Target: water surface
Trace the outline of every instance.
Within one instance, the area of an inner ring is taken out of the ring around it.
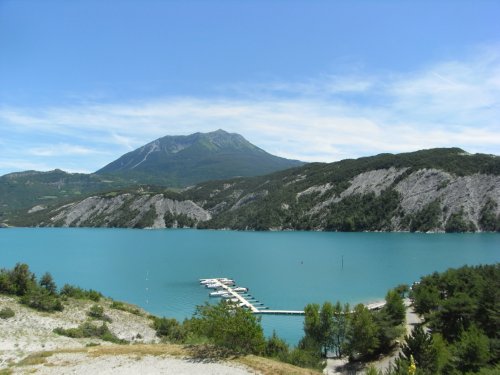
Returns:
[[[209,277],[232,277],[239,285],[249,287],[252,295],[271,309],[301,310],[308,302],[339,301],[353,303],[381,300],[388,289],[402,283],[410,284],[426,274],[468,264],[490,264],[500,261],[500,234],[440,234],[370,233],[276,232],[249,232],[198,230],[142,230],[120,229],[46,228],[27,229],[16,228],[0,230],[0,267],[11,268],[18,262],[26,262],[37,275],[50,271],[59,286],[68,283],[98,290],[111,297],[140,305],[152,313],[182,319],[191,316],[196,306],[209,300],[207,290],[199,286],[198,279]],[[279,316],[262,318],[267,335],[274,329],[291,343],[296,343],[302,334],[302,317]]]

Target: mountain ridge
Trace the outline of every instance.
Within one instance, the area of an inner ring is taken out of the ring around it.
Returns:
[[[500,157],[481,154],[471,155],[458,148],[433,149],[401,154],[384,154],[356,159],[349,159],[333,163],[313,163],[263,176],[204,182],[177,192],[151,187],[110,192],[70,203],[66,206],[49,208],[29,214],[24,213],[17,225],[132,227],[186,227],[247,230],[320,230],[343,231],[458,231],[500,231]]]
[[[217,180],[240,176],[248,177],[270,173],[275,171],[303,165],[304,163],[297,160],[290,160],[272,155],[247,141],[243,136],[220,129],[214,132],[204,133],[200,132],[185,136],[167,136],[159,138],[124,155],[95,172],[98,175],[116,176],[137,181],[143,183],[181,187],[198,183],[209,180]]]

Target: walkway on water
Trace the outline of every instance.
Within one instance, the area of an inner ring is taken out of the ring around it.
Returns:
[[[224,290],[234,298],[238,300],[241,306],[248,308],[251,312],[255,314],[268,315],[305,315],[305,312],[302,310],[273,310],[265,308],[259,308],[256,306],[244,296],[238,292],[235,291],[232,287],[225,284],[219,280],[228,279],[226,278],[215,278],[211,279],[213,284],[217,285],[218,288]],[[376,310],[380,309],[385,305],[385,301],[381,301],[366,305],[368,309],[372,310]]]

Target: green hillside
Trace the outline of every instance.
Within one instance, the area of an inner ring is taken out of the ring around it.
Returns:
[[[240,135],[228,133],[222,130],[209,133],[197,133],[186,136],[167,136],[156,140],[140,148],[126,154],[96,172],[96,174],[106,176],[117,176],[140,183],[179,187],[187,186],[204,181],[225,179],[240,176],[244,177],[261,175],[301,165],[300,161],[284,159],[270,154],[252,144]]]
[[[28,171],[8,174],[0,177],[0,220],[6,217],[15,210],[30,208],[37,205],[44,206],[53,205],[65,201],[77,199],[90,193],[95,193],[111,189],[122,188],[130,184],[117,178],[111,179],[96,175],[83,174],[79,173],[67,173],[61,170],[55,170],[46,172]]]
[[[389,231],[442,231],[453,232],[476,231],[500,231],[500,156],[469,153],[457,148],[433,149],[401,154],[385,154],[331,163],[313,163],[257,177],[240,177],[226,180],[205,182],[176,192],[160,187],[144,186],[140,188],[117,189],[94,197],[92,202],[75,201],[78,210],[71,214],[72,207],[59,211],[57,205],[36,213],[19,212],[11,217],[11,224],[20,226],[49,225],[96,226],[171,227],[186,226],[202,228],[249,230],[274,230]],[[106,217],[92,209],[97,204],[108,207]],[[183,202],[185,209],[167,210],[164,207],[174,207],[172,201]],[[56,214],[60,216],[57,222],[51,220]],[[86,218],[83,222],[78,220],[79,215]],[[156,206],[157,200],[166,201]]]

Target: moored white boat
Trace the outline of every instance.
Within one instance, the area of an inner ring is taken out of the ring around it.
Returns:
[[[235,287],[237,288],[233,288],[233,291],[240,293],[243,292],[248,292],[248,288],[244,287]]]
[[[217,290],[219,291],[210,292],[209,295],[211,297],[220,297],[228,293],[224,290]]]
[[[221,287],[221,285],[219,284],[206,284],[205,287],[211,289],[217,289]]]

